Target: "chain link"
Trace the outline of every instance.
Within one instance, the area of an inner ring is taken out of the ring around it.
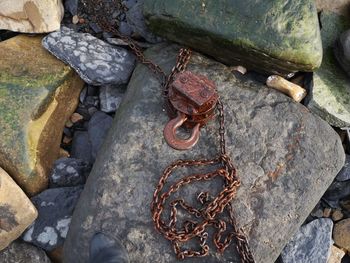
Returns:
[[[220,155],[216,158],[212,159],[194,160],[178,160],[168,166],[164,171],[156,187],[151,205],[152,218],[156,228],[164,237],[172,242],[173,248],[178,259],[182,260],[186,258],[197,257],[203,257],[209,255],[209,246],[207,245],[208,233],[205,228],[212,226],[218,231],[214,234],[213,241],[218,251],[222,254],[231,243],[233,239],[236,238],[236,248],[241,258],[241,263],[255,263],[249,247],[247,238],[242,229],[238,227],[231,203],[236,196],[237,190],[240,185],[240,180],[236,174],[236,170],[230,158],[226,153],[224,107],[222,102],[219,97],[217,107],[219,124],[220,148]],[[183,48],[178,53],[176,65],[172,68],[171,73],[167,76],[160,66],[145,57],[141,48],[130,38],[122,35],[103,18],[99,17],[96,21],[103,30],[114,34],[127,43],[140,62],[148,67],[159,79],[163,87],[163,94],[168,104],[168,89],[169,85],[173,80],[176,74],[185,70],[189,62],[192,53],[191,49]],[[162,215],[165,209],[165,203],[171,196],[181,188],[195,182],[214,180],[217,177],[221,177],[224,181],[223,190],[215,197],[210,197],[208,192],[201,192],[197,197],[198,202],[203,206],[199,210],[188,204],[182,199],[176,199],[170,202],[170,219],[168,223],[164,221]],[[206,166],[220,167],[211,172],[191,174],[181,178],[170,186],[167,191],[163,190],[169,178],[175,170],[188,167],[201,167]],[[177,216],[179,207],[197,219],[185,221],[180,229],[175,228],[178,222]],[[200,250],[196,250],[183,248],[184,243],[195,238],[198,239]],[[229,215],[229,220],[220,219],[219,215],[225,212]],[[227,232],[227,224],[232,225],[232,231]]]

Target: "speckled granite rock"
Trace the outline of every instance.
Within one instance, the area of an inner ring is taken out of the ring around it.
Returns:
[[[27,194],[34,195],[47,187],[49,173],[52,167],[53,162],[58,158],[62,133],[66,121],[72,114],[78,103],[79,93],[83,86],[83,82],[73,70],[49,54],[41,45],[41,37],[32,37],[20,35],[0,43],[0,56],[1,60],[0,71],[0,164],[15,180]]]
[[[55,56],[74,68],[83,80],[89,84],[94,85],[105,85],[110,84],[119,85],[127,83],[134,68],[135,62],[135,56],[124,48],[113,46],[86,33],[78,33],[73,30],[63,26],[60,31],[54,32],[50,34],[43,39],[43,46]]]
[[[326,218],[322,218],[313,221],[301,227],[297,233],[293,236],[291,240],[283,250],[282,255],[281,253],[283,263],[299,263],[303,262],[312,263],[327,263],[330,256],[332,246],[333,242],[332,240],[332,236],[333,220]]]
[[[241,65],[251,69],[269,73],[285,74],[297,71],[312,71],[320,66],[322,58],[322,46],[319,29],[319,24],[315,5],[313,0],[300,1],[286,0],[267,0],[263,1],[249,0],[208,0],[204,1],[190,0],[144,0],[144,14],[149,26],[156,34],[201,51],[229,65]]]
[[[333,51],[333,47],[336,40],[341,33],[350,27],[350,20],[344,17],[331,13],[324,12],[321,14],[322,32],[322,37],[324,52],[324,56],[321,67],[314,74],[313,88],[311,96],[311,99],[308,104],[308,108],[312,111],[317,114],[325,120],[331,125],[338,127],[345,127],[350,125],[350,85],[349,78],[341,68],[335,58]]]
[[[0,251],[5,248],[13,241],[19,237],[23,232],[36,218],[38,214],[36,209],[34,206],[25,194],[20,188],[13,180],[4,170],[0,168]],[[1,260],[1,255],[0,258],[0,262],[6,262]]]
[[[19,241],[15,241],[8,247],[4,250],[0,252],[0,262],[5,263],[51,263],[50,259],[47,256],[44,251],[39,248],[38,248],[27,243],[21,242]]]
[[[48,0],[44,1],[38,0],[0,0],[0,29],[5,29],[13,31],[32,33],[41,33],[54,31],[60,28],[60,23],[63,17],[64,12],[62,2],[61,0]]]
[[[257,82],[235,73],[223,65],[198,55],[192,57],[189,69],[206,75],[215,82],[226,108],[226,117],[228,153],[233,159],[243,183],[233,204],[238,217],[239,225],[243,227],[248,235],[253,254],[257,262],[274,262],[283,248],[312,210],[343,165],[345,157],[339,137],[327,123],[309,113],[307,109],[279,92],[267,88]],[[114,123],[106,139],[86,184],[73,216],[71,227],[65,245],[65,262],[70,263],[86,262],[88,251],[89,241],[96,231],[104,231],[119,238],[128,250],[131,262],[177,262],[170,244],[154,230],[150,212],[150,205],[155,186],[163,170],[169,164],[179,158],[209,157],[217,154],[218,140],[216,123],[212,122],[202,131],[200,141],[192,150],[183,152],[174,150],[165,143],[162,132],[168,118],[162,108],[162,95],[159,83],[153,74],[143,65],[139,65],[134,73],[123,101],[115,117]],[[175,63],[175,58],[179,47],[160,45],[146,52],[148,57],[169,72]],[[212,249],[209,258],[191,259],[191,262],[238,262],[234,247],[230,247],[223,255],[216,254]],[[192,200],[199,189],[199,185],[193,185],[180,193]],[[204,189],[218,189],[217,181],[204,183]]]
[[[39,214],[38,218],[34,222],[22,235],[23,240],[42,248],[47,251],[51,251],[56,248],[62,246],[66,237],[71,221],[71,217],[76,204],[82,190],[84,186],[77,186],[75,187],[67,187],[48,189],[31,199],[38,210]]]

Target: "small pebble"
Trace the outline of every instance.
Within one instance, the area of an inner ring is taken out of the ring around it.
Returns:
[[[79,17],[76,15],[75,14],[72,18],[72,23],[74,24],[78,24],[79,20]]]
[[[350,218],[346,219],[345,219],[336,223],[334,227],[333,236],[334,241],[337,246],[344,249],[349,252],[350,252]]]
[[[336,209],[333,213],[332,216],[332,220],[336,222],[341,220],[341,218],[342,220],[344,216],[341,210],[340,209]]]
[[[344,258],[345,252],[341,249],[340,249],[337,247],[333,245],[331,250],[331,254],[329,259],[328,259],[327,263],[341,263],[342,261],[343,256]]]
[[[325,208],[323,212],[323,217],[328,218],[331,216],[332,209],[330,208]]]
[[[76,123],[82,120],[83,120],[83,116],[81,114],[74,112],[76,113],[73,113],[70,119],[72,123]]]
[[[73,126],[73,122],[71,120],[67,120],[67,123],[66,121],[65,127],[70,128]]]

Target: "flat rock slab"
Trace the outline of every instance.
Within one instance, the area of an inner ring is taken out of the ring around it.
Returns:
[[[294,102],[286,96],[236,73],[224,65],[196,54],[190,60],[189,70],[206,75],[216,83],[225,106],[226,118],[228,152],[236,164],[242,183],[233,206],[238,218],[239,224],[247,233],[256,262],[274,262],[283,248],[312,210],[344,164],[345,156],[339,137],[331,127],[318,117],[313,115],[303,106]],[[172,149],[164,142],[163,129],[168,119],[162,107],[163,102],[160,85],[155,76],[144,65],[139,65],[133,75],[124,99],[115,117],[113,125],[101,150],[73,215],[72,223],[65,244],[65,263],[87,262],[89,241],[95,232],[102,231],[120,238],[129,252],[131,262],[177,262],[170,243],[155,231],[150,212],[150,205],[155,187],[163,170],[172,162],[180,158],[213,157],[218,153],[218,128],[215,122],[211,122],[201,133],[199,143],[191,150],[183,152]],[[180,47],[159,45],[147,51],[148,57],[169,72],[175,63],[175,57]],[[193,202],[196,193],[205,189],[215,191],[221,189],[221,184],[218,180],[205,183],[195,184],[181,190],[180,195]],[[191,260],[188,262],[239,262],[233,245],[223,255],[217,254],[212,248],[209,257]],[[177,180],[182,174],[177,173]]]
[[[229,65],[240,65],[266,73],[286,74],[297,71],[312,71],[320,66],[322,58],[322,47],[319,29],[319,24],[314,0],[300,1],[264,0],[266,1],[248,0],[209,0],[205,1],[189,0],[144,0],[144,14],[150,28],[156,33],[178,43],[184,44],[209,55]]]
[[[310,102],[308,104],[309,109],[320,116],[330,124],[336,127],[343,127],[350,126],[350,83],[349,78],[337,62],[333,51],[334,43],[341,33],[348,29],[350,26],[350,20],[345,17],[329,12],[321,12],[322,37],[324,52],[324,58],[321,66],[314,74],[313,89]]]
[[[20,35],[0,43],[0,55],[2,63],[0,67],[0,166],[6,170],[24,190],[27,194],[34,195],[47,187],[49,173],[53,163],[58,158],[62,133],[66,121],[76,108],[83,83],[77,74],[71,68],[55,58],[41,46],[42,37],[32,37]]]
[[[46,36],[43,40],[43,46],[56,57],[73,67],[83,80],[89,84],[94,85],[103,85],[108,84],[121,85],[127,83],[135,66],[135,56],[130,52],[123,48],[113,46],[87,33],[78,33],[73,30],[63,26],[60,31],[54,32]]]
[[[64,11],[63,6],[61,0],[48,0],[44,1],[38,0],[19,0],[15,1],[9,0],[1,0],[0,5],[0,29],[5,29],[13,31],[23,32],[30,33],[41,33],[50,32],[56,30],[60,28],[60,23],[63,17]]]
[[[21,189],[14,181],[4,170],[0,168],[0,251],[7,247],[10,243],[18,238],[31,223],[35,220],[38,215],[38,213],[35,207],[29,199]],[[2,261],[0,255],[0,262],[8,262],[6,261]]]

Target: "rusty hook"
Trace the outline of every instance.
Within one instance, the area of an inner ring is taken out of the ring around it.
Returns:
[[[176,130],[187,120],[187,116],[185,114],[178,111],[177,117],[169,121],[165,127],[163,132],[164,136],[165,139],[169,146],[170,146],[175,149],[180,150],[187,150],[191,148],[198,142],[200,133],[199,132],[200,128],[200,124],[199,123],[195,125],[192,130],[191,135],[188,139],[182,139],[178,138],[176,134]]]

